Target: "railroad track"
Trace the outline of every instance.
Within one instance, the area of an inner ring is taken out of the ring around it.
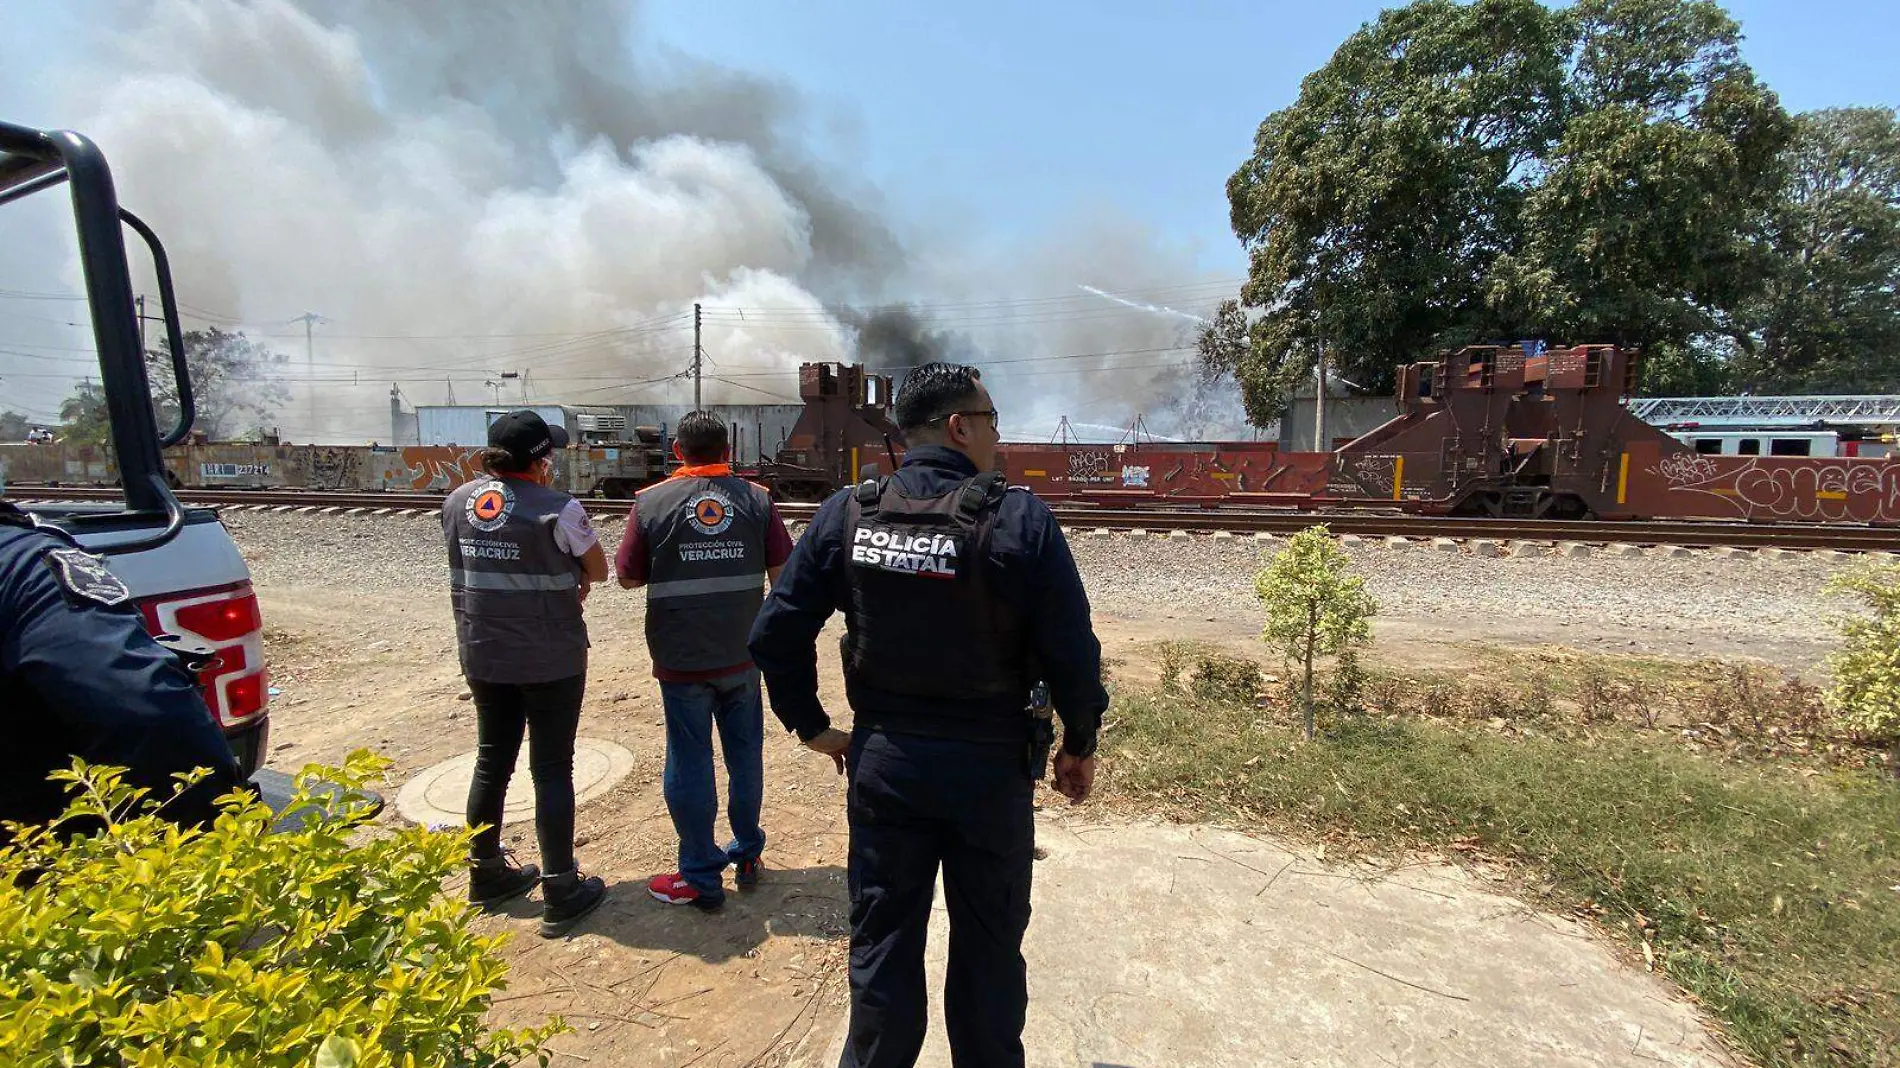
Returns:
[[[1445,538],[1468,540],[1610,543],[1900,553],[1900,529],[1799,523],[1761,524],[1702,521],[1608,522],[1436,517],[1342,510],[1286,511],[1196,509],[1189,511],[1058,506],[1056,513],[1069,530],[1106,529],[1120,531],[1290,534],[1323,521],[1334,533],[1374,537]],[[442,494],[240,490],[183,490],[178,495],[185,504],[295,511],[343,510],[434,511],[441,508]],[[98,502],[122,499],[117,489],[89,487],[38,487],[14,485],[6,490],[10,500],[41,502]],[[623,515],[630,504],[624,500],[583,498],[584,505],[594,514]],[[811,504],[782,504],[781,512],[788,521],[808,521],[817,508]]]

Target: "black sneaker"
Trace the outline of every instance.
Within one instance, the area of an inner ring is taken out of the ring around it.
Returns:
[[[468,901],[485,909],[492,909],[533,889],[540,879],[540,869],[534,865],[521,865],[515,861],[512,852],[505,850],[496,856],[488,858],[470,858],[471,871],[468,892]]]
[[[584,917],[596,909],[605,900],[606,890],[604,882],[600,877],[584,876],[577,869],[542,879],[544,906],[539,932],[543,938],[553,938],[562,936]]]
[[[759,857],[756,856],[737,862],[735,866],[735,880],[737,888],[742,891],[750,891],[756,889],[762,872],[762,863]]]

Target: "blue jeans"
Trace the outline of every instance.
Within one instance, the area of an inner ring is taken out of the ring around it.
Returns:
[[[667,750],[663,781],[664,796],[679,839],[679,871],[683,878],[703,894],[713,897],[724,896],[722,874],[727,865],[758,857],[765,846],[765,834],[759,824],[763,791],[762,752],[763,704],[759,673],[751,669],[704,682],[660,682],[667,734]],[[728,780],[728,821],[735,840],[721,848],[713,834],[718,802],[713,763],[712,732],[716,721]]]

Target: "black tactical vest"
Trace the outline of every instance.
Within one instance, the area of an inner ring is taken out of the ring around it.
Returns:
[[[452,598],[461,663],[466,677],[484,682],[524,684],[555,681],[586,673],[589,643],[579,595],[580,562],[556,545],[553,529],[570,495],[526,480],[484,478],[459,486],[446,500],[441,514],[450,558]]]
[[[768,491],[734,476],[671,478],[637,493],[634,517],[643,530],[649,557],[645,635],[655,666],[678,672],[712,671],[751,663],[746,640],[763,601],[766,576],[765,539],[772,511]]]
[[[1013,608],[992,589],[988,563],[989,535],[1005,490],[1001,474],[989,473],[966,480],[940,496],[908,498],[894,477],[859,484],[849,500],[845,536],[849,608],[842,647],[847,687],[926,701],[985,705],[1004,715],[1019,717],[1034,678],[1022,622]]]

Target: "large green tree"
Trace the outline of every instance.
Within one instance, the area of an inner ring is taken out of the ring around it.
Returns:
[[[1737,355],[1737,375],[1755,391],[1820,392],[1892,392],[1900,389],[1900,123],[1893,108],[1861,107],[1808,112],[1797,117],[1797,136],[1786,157],[1787,189],[1768,219],[1767,234],[1775,256],[1767,285],[1749,310],[1750,337]]]
[[[221,331],[215,328],[189,331],[182,335],[194,398],[195,427],[215,441],[254,427],[290,398],[287,389],[276,373],[287,358],[241,332]],[[159,348],[148,353],[148,371],[155,407],[163,428],[168,428],[176,418],[178,399],[168,343],[161,341]]]
[[[1738,56],[1736,24],[1709,0],[1584,0],[1558,11],[1529,0],[1421,0],[1386,13],[1348,38],[1327,64],[1306,79],[1296,103],[1267,117],[1258,130],[1254,153],[1227,182],[1233,227],[1250,254],[1247,344],[1237,353],[1224,330],[1208,333],[1202,355],[1237,374],[1253,417],[1279,409],[1290,386],[1309,374],[1322,348],[1344,377],[1379,388],[1390,384],[1394,365],[1472,340],[1575,337],[1637,344],[1682,343],[1709,331],[1743,334],[1733,307],[1757,288],[1770,256],[1752,239],[1779,185],[1777,165],[1791,122]]]

